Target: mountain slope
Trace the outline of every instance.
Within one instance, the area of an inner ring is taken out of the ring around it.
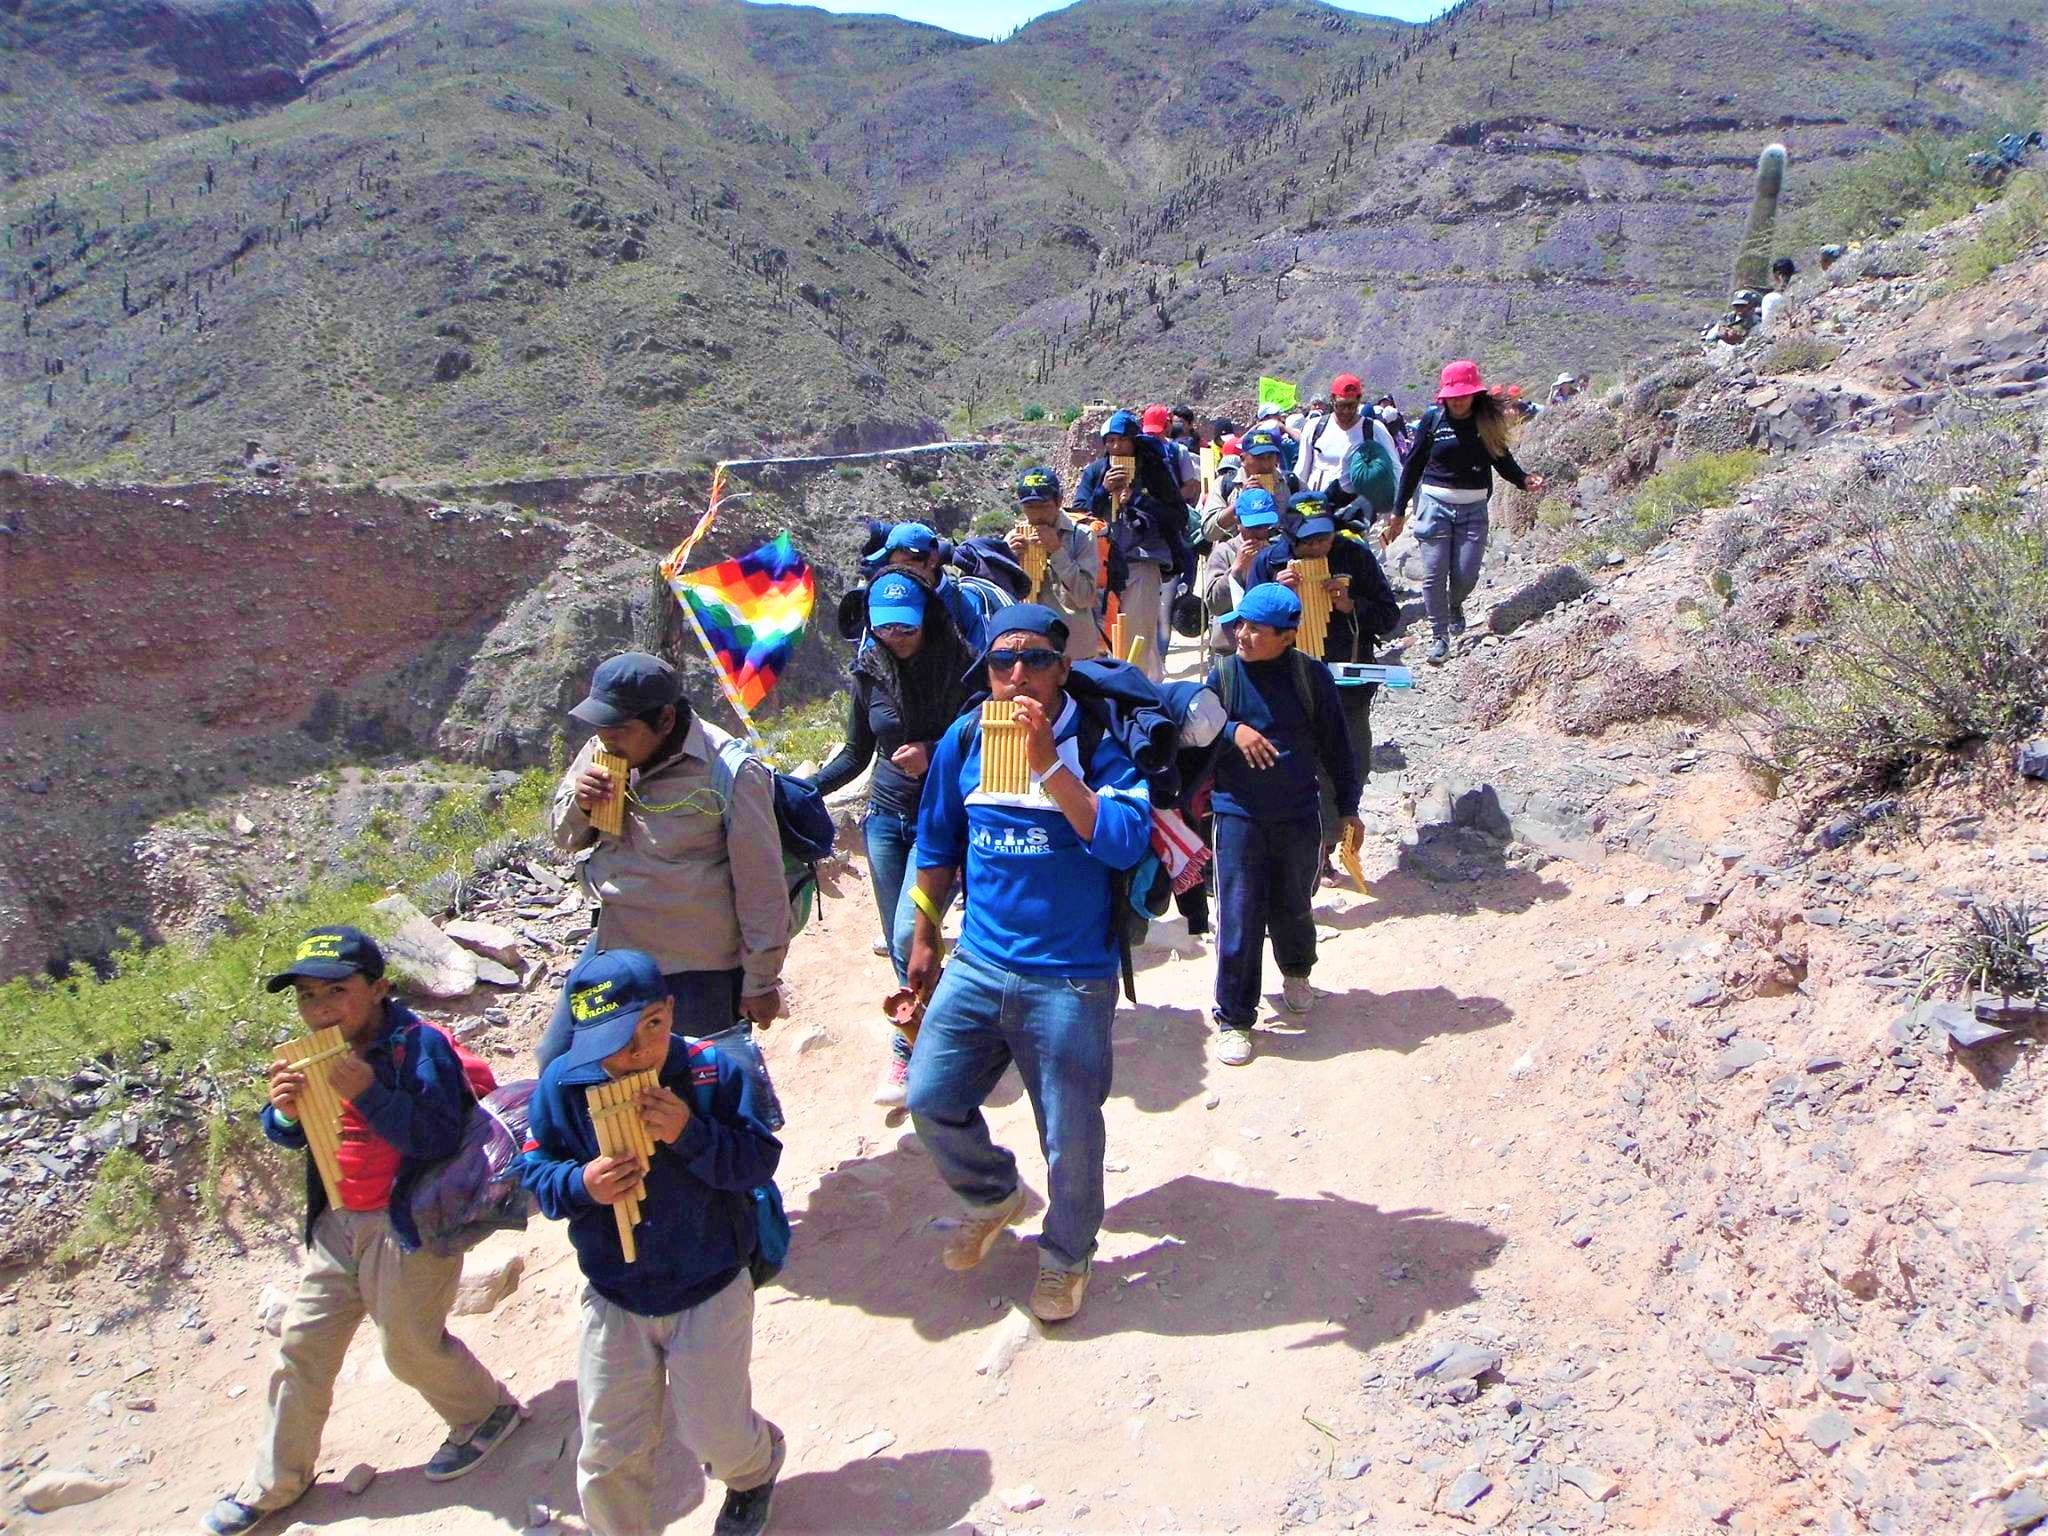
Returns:
[[[24,0],[9,18],[8,89],[61,79],[54,127],[11,115],[6,272],[22,317],[0,337],[0,448],[42,470],[137,477],[213,470],[250,439],[347,480],[375,475],[484,480],[567,469],[686,463],[768,446],[874,446],[928,435],[958,405],[989,413],[1110,393],[1224,392],[1262,371],[1309,379],[1345,363],[1412,394],[1447,353],[1473,353],[1512,377],[1595,366],[1689,333],[1720,296],[1758,145],[1783,136],[1794,152],[1788,206],[1888,126],[1955,128],[1977,121],[2044,59],[2025,0],[1968,3],[1540,0],[1524,14],[1472,3],[1421,29],[1295,0],[1085,0],[989,45],[900,21],[713,0],[493,0],[305,9],[305,0]],[[276,87],[274,105],[229,105],[256,75]],[[104,86],[133,75],[158,93],[113,101]],[[194,50],[227,17],[237,47]],[[136,47],[144,18],[178,44]]]

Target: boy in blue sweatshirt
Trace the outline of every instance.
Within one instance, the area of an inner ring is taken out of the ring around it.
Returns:
[[[1050,1186],[1031,1310],[1045,1322],[1071,1318],[1081,1305],[1103,1210],[1104,1105],[1111,1083],[1110,1030],[1116,995],[1113,871],[1133,868],[1149,845],[1152,811],[1146,782],[1113,734],[1090,724],[1066,691],[1068,627],[1044,605],[1019,603],[994,615],[989,646],[969,676],[1023,726],[1028,779],[1022,795],[982,790],[980,710],[968,712],[940,738],[927,773],[916,836],[917,912],[906,984],[931,999],[910,1070],[908,1102],[919,1137],[968,1213],[941,1256],[949,1270],[977,1267],[1026,1202],[1013,1154],[993,1144],[980,1107],[1013,1060],[1033,1104]],[[938,981],[939,916],[963,871],[966,911],[959,944]]]
[[[382,951],[360,930],[340,926],[309,931],[288,968],[268,979],[268,990],[294,989],[299,1015],[310,1032],[336,1026],[352,1050],[324,1067],[343,1108],[337,1152],[341,1207],[331,1208],[313,1158],[305,1156],[307,1266],[284,1320],[279,1357],[268,1391],[269,1418],[252,1470],[235,1492],[215,1503],[200,1520],[210,1536],[237,1536],[298,1499],[313,1480],[324,1425],[350,1341],[366,1314],[379,1330],[383,1356],[394,1376],[419,1392],[449,1425],[449,1436],[426,1465],[426,1477],[437,1482],[465,1475],[518,1427],[519,1405],[446,1326],[463,1261],[422,1250],[408,1209],[412,1188],[423,1170],[455,1153],[474,1101],[460,1062],[446,1036],[391,997]],[[280,1062],[270,1068],[262,1128],[272,1143],[304,1153],[309,1146],[298,1115],[307,1072]]]
[[[752,1410],[750,1373],[753,1285],[748,1265],[756,1241],[750,1191],[772,1178],[782,1148],[758,1116],[751,1074],[704,1042],[692,1045],[671,1033],[674,1004],[655,959],[637,950],[613,950],[585,956],[566,981],[572,1026],[568,1049],[549,1063],[529,1104],[529,1138],[521,1160],[521,1179],[549,1218],[564,1219],[586,1281],[577,1382],[583,1438],[576,1473],[582,1512],[594,1536],[642,1536],[657,1529],[652,1510],[666,1419],[672,1416],[678,1437],[728,1489],[714,1528],[717,1536],[753,1536],[764,1528],[786,1447],[780,1430]],[[659,1084],[642,1092],[638,1105],[655,1147],[651,1163],[601,1154],[584,1093],[592,1085],[652,1068]],[[625,1262],[612,1206],[630,1194],[641,1201],[636,1263]]]
[[[1357,813],[1361,785],[1337,688],[1328,667],[1294,648],[1302,608],[1294,592],[1274,582],[1251,587],[1223,622],[1234,629],[1238,651],[1214,664],[1206,683],[1225,701],[1225,747],[1218,759],[1212,802],[1219,904],[1215,1056],[1224,1065],[1244,1065],[1252,1059],[1264,944],[1269,933],[1283,981],[1283,1003],[1294,1014],[1309,1011],[1316,997],[1308,980],[1317,956],[1311,901],[1322,866],[1318,764],[1332,785],[1341,830],[1362,829]]]

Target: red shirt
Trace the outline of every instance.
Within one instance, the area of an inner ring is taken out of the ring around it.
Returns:
[[[398,1149],[375,1133],[353,1103],[344,1100],[337,1155],[340,1172],[340,1194],[342,1207],[352,1212],[372,1212],[387,1208],[402,1158]]]

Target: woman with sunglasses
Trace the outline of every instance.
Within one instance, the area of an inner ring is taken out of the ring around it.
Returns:
[[[828,794],[844,786],[873,763],[863,835],[882,931],[899,986],[904,982],[914,911],[904,875],[911,859],[923,780],[935,742],[960,713],[968,694],[963,675],[974,657],[944,605],[912,571],[898,567],[876,575],[866,593],[867,631],[874,643],[862,645],[854,661],[846,741],[816,777],[817,789]],[[893,1108],[903,1105],[910,1052],[908,1042],[899,1034],[893,1041],[892,1060],[876,1092],[876,1102]]]

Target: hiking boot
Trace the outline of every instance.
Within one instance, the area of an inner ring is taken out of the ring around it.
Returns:
[[[519,1406],[513,1403],[503,1403],[496,1408],[459,1443],[452,1435],[442,1443],[425,1468],[425,1477],[431,1481],[446,1481],[461,1477],[471,1471],[518,1428],[521,1421]]]
[[[1067,1271],[1041,1265],[1030,1298],[1030,1310],[1039,1320],[1048,1323],[1068,1320],[1077,1314],[1081,1307],[1088,1279],[1087,1270]]]
[[[199,1528],[213,1536],[237,1536],[250,1530],[265,1518],[268,1512],[256,1509],[230,1496],[221,1498],[202,1517]]]
[[[949,1239],[942,1253],[942,1261],[948,1270],[965,1271],[978,1267],[1007,1226],[1013,1223],[1023,1211],[1026,1197],[1021,1183],[1007,1198],[984,1214],[967,1216]]]
[[[1303,1014],[1312,1010],[1317,996],[1307,976],[1295,977],[1283,977],[1282,998],[1285,1009],[1291,1013]]]
[[[1244,1028],[1221,1028],[1212,1034],[1212,1055],[1219,1064],[1234,1066],[1248,1064],[1254,1057],[1254,1043],[1251,1030]]]
[[[1449,656],[1449,642],[1447,638],[1439,637],[1432,640],[1426,650],[1424,658],[1429,665],[1442,665]]]
[[[872,1099],[875,1104],[889,1108],[901,1108],[907,1106],[907,1077],[910,1061],[892,1054],[891,1060],[878,1082]]]
[[[773,1430],[773,1452],[770,1470],[766,1481],[748,1490],[728,1490],[714,1525],[714,1536],[759,1536],[767,1527],[775,1486],[786,1457],[786,1441],[779,1432]]]

